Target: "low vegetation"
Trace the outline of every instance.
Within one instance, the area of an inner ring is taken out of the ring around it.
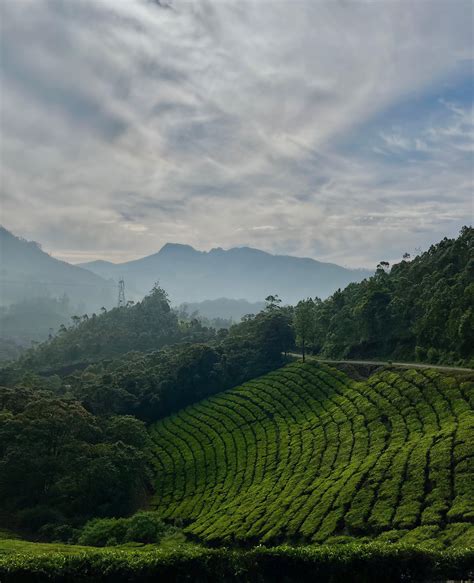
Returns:
[[[406,545],[381,544],[298,547],[283,546],[272,548],[258,547],[252,550],[212,549],[189,545],[172,548],[157,548],[100,550],[83,547],[66,549],[62,546],[50,545],[25,545],[24,552],[3,553],[0,540],[0,578],[4,583],[47,582],[94,580],[111,583],[166,581],[172,582],[192,581],[196,583],[281,583],[320,581],[366,583],[397,583],[404,580],[413,582],[468,579],[474,573],[474,551],[465,549],[442,551]]]
[[[122,518],[94,519],[85,524],[78,535],[77,540],[78,544],[103,547],[121,545],[125,543],[140,543],[149,544],[160,543],[164,538],[184,541],[184,537],[178,528],[165,524],[156,512],[141,511],[128,518]]]
[[[285,541],[322,543],[348,541],[352,537],[377,537],[382,541],[429,542],[442,546],[465,546],[474,544],[474,480],[473,415],[474,385],[472,380],[461,381],[430,370],[383,371],[372,376],[365,382],[354,382],[343,373],[324,365],[295,363],[190,407],[157,423],[150,432],[155,445],[156,488],[155,508],[166,519],[186,521],[188,532],[202,540],[214,543],[273,544]]]

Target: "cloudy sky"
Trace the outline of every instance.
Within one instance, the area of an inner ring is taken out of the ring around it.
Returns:
[[[55,256],[74,262],[100,258],[121,261],[156,252],[166,241],[188,243],[200,249],[249,245],[273,252],[308,256],[351,266],[373,266],[381,259],[393,260],[455,233],[473,220],[473,3],[469,0],[388,0],[351,2],[347,0],[185,1],[145,0],[1,0],[1,223],[16,234],[38,241]]]

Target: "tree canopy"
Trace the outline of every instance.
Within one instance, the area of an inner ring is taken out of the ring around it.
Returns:
[[[387,262],[380,263],[374,276],[337,291],[325,301],[315,300],[310,324],[305,325],[315,327],[310,349],[326,356],[340,358],[388,357],[410,360],[416,358],[433,362],[470,362],[474,356],[474,229],[465,226],[456,240],[446,238],[412,260],[406,253],[404,260],[390,268]],[[308,321],[308,305],[300,303],[296,310],[296,327],[301,340],[301,320],[303,308]]]

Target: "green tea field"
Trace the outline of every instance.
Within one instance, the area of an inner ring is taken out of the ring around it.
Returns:
[[[235,542],[243,544],[292,542],[311,543],[347,542],[354,539],[413,544],[428,542],[439,547],[470,546],[474,545],[474,384],[471,377],[458,378],[432,370],[382,370],[360,383],[328,365],[296,363],[196,404],[158,422],[150,429],[155,444],[156,490],[153,505],[165,519],[182,519],[188,533],[210,543]]]

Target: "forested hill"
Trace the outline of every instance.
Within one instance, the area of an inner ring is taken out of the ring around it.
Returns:
[[[457,239],[444,239],[424,253],[412,259],[408,258],[390,268],[389,264],[381,263],[374,276],[360,283],[351,284],[341,291],[336,291],[327,301],[309,300],[301,302],[295,310],[300,316],[300,345],[302,331],[307,346],[324,355],[336,358],[391,357],[398,359],[453,363],[459,361],[474,364],[474,231],[472,227],[464,227]]]
[[[205,300],[223,298],[243,298],[252,302],[260,301],[270,294],[278,294],[285,303],[293,303],[310,294],[325,298],[338,288],[355,281],[359,281],[373,273],[367,270],[351,270],[332,263],[324,263],[312,259],[270,254],[253,248],[243,247],[226,250],[219,248],[213,249],[208,252],[199,251],[187,245],[173,244],[166,244],[158,253],[119,265],[102,261],[80,264],[84,267],[106,278],[112,277],[117,280],[124,276],[128,291],[134,291],[140,297],[149,290],[155,281],[159,280],[160,284],[166,289],[175,305],[185,302],[200,302]]]
[[[96,310],[103,306],[109,307],[115,300],[116,294],[115,284],[89,271],[56,259],[45,253],[37,243],[17,237],[6,229],[0,226],[0,260],[1,264],[0,281],[0,305],[7,305],[35,298],[53,297],[58,298],[67,295],[72,305],[82,304],[84,311]]]
[[[73,324],[69,327],[62,326],[55,337],[26,352],[19,361],[21,367],[32,370],[53,370],[119,356],[131,351],[145,352],[158,349],[177,342],[192,341],[196,342],[209,340],[215,332],[204,327],[196,320],[184,324],[179,322],[177,315],[171,308],[166,292],[156,285],[151,292],[140,302],[131,305],[115,308],[109,311],[102,309],[99,314],[86,315],[81,317],[73,316]]]

